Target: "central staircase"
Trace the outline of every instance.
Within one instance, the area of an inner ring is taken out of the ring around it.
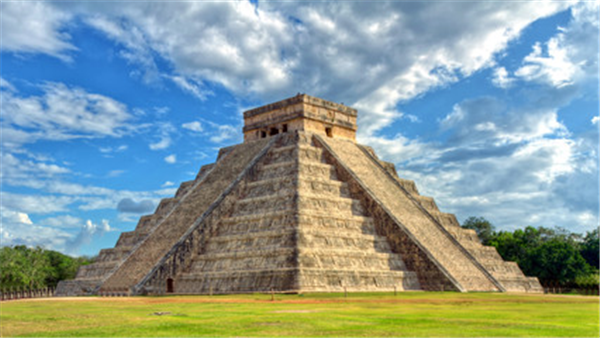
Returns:
[[[386,238],[376,233],[374,223],[358,201],[350,195],[347,184],[338,180],[334,167],[324,162],[323,150],[314,146],[309,135],[298,133],[291,137],[283,138],[258,165],[253,176],[246,182],[240,197],[236,202],[231,216],[222,219],[216,232],[198,252],[189,269],[173,281],[171,292],[185,294],[267,292],[271,290],[282,292],[316,291],[371,290],[375,291],[420,289],[416,274],[407,270],[400,256],[392,252]]]

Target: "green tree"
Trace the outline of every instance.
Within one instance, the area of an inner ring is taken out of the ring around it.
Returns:
[[[11,288],[16,289],[30,288],[34,289],[48,286],[55,287],[60,280],[73,279],[75,276],[79,267],[91,263],[94,258],[84,257],[78,257],[74,258],[55,251],[45,250],[39,247],[33,248],[29,248],[23,245],[11,247],[4,247],[0,248],[0,288],[5,289]]]
[[[599,228],[587,233],[583,240],[581,247],[581,254],[588,264],[596,269],[596,270],[600,269],[599,257],[600,253]]]
[[[544,242],[539,246],[532,250],[531,254],[528,258],[528,272],[537,277],[543,282],[557,282],[560,284],[574,283],[578,277],[583,277],[589,275],[591,271],[589,266],[581,255],[576,245],[568,241],[563,240],[559,238],[554,238]]]
[[[495,228],[489,221],[482,217],[475,217],[471,216],[464,221],[462,225],[462,228],[475,230],[481,242],[486,246],[492,238],[494,233]]]
[[[554,283],[565,284],[583,282],[587,285],[591,281],[595,280],[595,276],[589,276],[593,271],[582,255],[582,247],[586,247],[581,235],[570,233],[567,229],[558,228],[530,227],[512,232],[502,232],[493,233],[488,245],[494,246],[504,260],[516,262],[525,275],[538,277],[542,283]],[[592,247],[593,234],[586,237]]]

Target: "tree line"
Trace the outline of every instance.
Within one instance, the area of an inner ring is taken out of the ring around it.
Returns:
[[[463,228],[475,230],[483,245],[494,246],[504,260],[516,262],[525,275],[538,277],[543,286],[551,286],[558,285],[572,287],[584,287],[599,286],[599,236],[598,229],[582,234],[573,233],[561,228],[529,227],[512,231],[496,231],[493,225],[483,217],[470,217],[462,224]],[[60,280],[74,279],[80,266],[92,263],[94,258],[88,257],[73,257],[39,247],[31,248],[21,245],[11,247],[5,246],[0,249],[0,289],[37,289],[56,286]]]
[[[11,247],[7,246],[0,248],[0,289],[5,290],[20,290],[29,289],[33,290],[50,287],[54,288],[60,280],[73,279],[75,276],[80,266],[92,263],[94,258],[86,257],[72,257],[55,251],[43,249],[39,247],[31,248],[21,245]]]
[[[537,277],[543,286],[559,286],[579,288],[598,287],[599,283],[599,233],[598,228],[585,234],[572,233],[562,228],[530,227],[513,231],[496,231],[494,226],[483,217],[468,217],[462,225],[463,228],[472,229],[476,231],[483,245],[495,247],[502,258],[507,261],[512,261],[517,263],[525,275]]]

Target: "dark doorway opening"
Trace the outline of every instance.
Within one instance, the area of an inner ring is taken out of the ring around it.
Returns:
[[[167,289],[166,292],[169,293],[174,293],[174,282],[172,278],[168,278],[166,282]]]
[[[332,133],[332,129],[331,127],[327,127],[325,128],[326,134],[329,137],[333,137]]]
[[[286,133],[288,130],[288,126],[287,124],[283,124],[282,129],[282,133]]]
[[[261,138],[266,138],[267,134],[266,135],[266,131],[261,131]]]
[[[280,131],[276,128],[271,128],[269,134],[270,136],[277,135],[279,132]]]

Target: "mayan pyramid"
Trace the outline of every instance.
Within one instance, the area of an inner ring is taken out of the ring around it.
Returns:
[[[355,143],[357,110],[307,95],[298,96],[244,112],[244,143],[221,149],[216,162],[202,167],[195,180],[182,183],[174,197],[162,200],[153,215],[143,216],[134,231],[122,233],[114,248],[101,250],[96,262],[80,269],[75,280],[60,282],[58,295],[69,295],[208,294],[267,292],[311,292],[425,290],[542,292],[537,278],[526,277],[515,263],[503,261],[494,248],[481,245],[475,231],[460,228],[454,215],[441,212],[432,198],[420,195],[414,182],[398,177],[394,165],[379,159],[371,148]]]

